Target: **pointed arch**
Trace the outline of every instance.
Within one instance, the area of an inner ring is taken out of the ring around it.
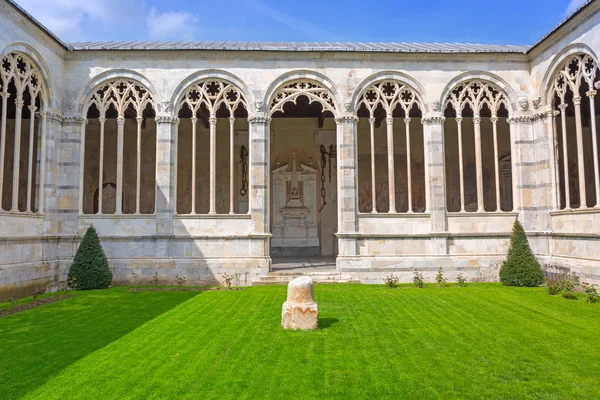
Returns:
[[[494,89],[506,96],[506,100],[505,104],[509,113],[515,113],[517,109],[518,98],[515,92],[507,82],[498,76],[494,74],[482,71],[468,71],[457,76],[450,81],[445,87],[440,98],[440,104],[443,110],[454,90],[461,86],[468,86],[468,83],[476,83],[484,87],[489,87],[491,91]],[[465,98],[465,101],[477,101],[477,95],[472,98]],[[473,106],[482,105],[484,103],[478,103]],[[479,100],[483,100],[483,98],[479,98]],[[489,95],[489,90],[487,94]]]
[[[298,97],[305,96],[309,98],[309,102],[319,102],[323,107],[323,111],[330,111],[337,118],[340,114],[340,110],[339,91],[334,83],[327,77],[315,71],[305,70],[295,70],[284,74],[277,78],[269,87],[265,93],[264,102],[266,106],[266,110],[270,115],[276,111],[283,111],[282,106],[289,101],[295,103]]]
[[[370,86],[381,83],[385,81],[396,82],[403,87],[413,92],[415,96],[416,101],[420,108],[423,114],[429,111],[428,101],[426,93],[424,89],[420,83],[410,76],[402,72],[389,70],[390,71],[383,71],[373,74],[362,81],[353,93],[351,102],[352,110],[356,112],[360,106],[359,104],[363,95]]]
[[[237,91],[244,100],[243,103],[249,114],[254,113],[254,101],[251,92],[245,83],[237,76],[227,71],[216,69],[207,69],[192,74],[185,78],[177,87],[174,91],[171,97],[170,107],[172,112],[176,113],[178,109],[184,94],[189,92],[195,85],[208,81],[222,82],[223,86]],[[231,106],[237,102],[226,102]]]

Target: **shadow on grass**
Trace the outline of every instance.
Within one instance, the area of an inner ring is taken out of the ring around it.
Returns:
[[[321,329],[325,329],[329,328],[334,324],[338,322],[339,322],[339,320],[335,318],[320,318],[319,321],[319,328]]]
[[[181,292],[133,293],[124,288],[116,288],[101,291],[78,292],[77,297],[5,317],[0,319],[0,394],[0,398],[5,399],[19,398],[40,386],[50,378],[78,360],[120,338],[144,324],[199,294],[198,292]]]

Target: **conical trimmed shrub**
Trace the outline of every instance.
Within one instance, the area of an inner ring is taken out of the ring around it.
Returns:
[[[94,227],[90,225],[77,251],[69,270],[68,277],[69,286],[74,289],[90,290],[91,289],[103,289],[108,288],[112,281],[112,276],[107,259],[102,248],[96,231]]]
[[[518,220],[516,220],[513,227],[508,255],[499,272],[501,282],[505,285],[510,286],[523,286],[532,287],[541,285],[544,281],[544,275],[539,263],[535,257],[531,249],[526,235],[522,226]]]

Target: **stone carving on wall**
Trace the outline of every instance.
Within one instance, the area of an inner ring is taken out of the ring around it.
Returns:
[[[137,113],[137,117],[142,117],[143,110],[149,105],[155,105],[150,93],[146,88],[139,83],[135,81],[127,79],[117,79],[105,83],[96,90],[85,107],[86,113],[91,105],[95,105],[99,112],[101,117],[104,117],[106,113],[111,106],[116,110],[119,116],[123,116],[126,109],[132,106]],[[159,102],[161,112],[164,104]]]
[[[535,109],[538,109],[541,105],[541,101],[542,101],[541,97],[538,96],[538,97],[533,98],[532,103]]]
[[[529,103],[527,98],[526,97],[522,97],[518,99],[519,106],[521,111],[528,111],[529,107]]]
[[[324,87],[318,82],[308,79],[298,79],[284,85],[275,91],[270,101],[270,105],[271,113],[278,111],[284,112],[283,108],[284,104],[290,101],[296,104],[297,98],[301,96],[306,96],[309,100],[309,104],[316,101],[323,106],[323,111],[329,111],[336,115],[336,105],[332,94],[329,89]]]
[[[400,105],[405,112],[406,117],[415,104],[420,110],[424,109],[422,101],[416,92],[411,88],[399,82],[391,80],[385,80],[371,85],[366,88],[359,102],[359,108],[363,103],[373,118],[375,109],[381,104],[388,115],[392,115],[395,108]]]
[[[215,116],[218,109],[223,105],[227,108],[231,116],[239,105],[243,105],[247,110],[246,101],[240,89],[228,82],[216,79],[208,79],[196,83],[192,85],[186,90],[177,106],[177,111],[181,110],[182,107],[187,106],[195,116],[203,105],[208,109],[210,116]],[[260,109],[260,105],[255,104],[255,108]]]
[[[457,116],[461,115],[467,105],[473,110],[474,114],[479,115],[483,107],[487,106],[490,110],[493,116],[497,115],[498,111],[502,105],[508,110],[510,109],[507,99],[503,92],[491,83],[479,80],[472,80],[460,84],[451,91],[446,100],[445,106],[450,105],[456,112]]]

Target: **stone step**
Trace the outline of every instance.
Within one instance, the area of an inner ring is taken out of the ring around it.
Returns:
[[[334,272],[330,273],[316,272],[311,273],[287,272],[282,273],[278,272],[272,272],[267,275],[261,276],[258,280],[252,281],[252,286],[277,285],[283,285],[289,283],[291,280],[300,276],[310,276],[316,284],[350,283],[360,283],[359,279],[353,279],[351,275],[335,273]]]

